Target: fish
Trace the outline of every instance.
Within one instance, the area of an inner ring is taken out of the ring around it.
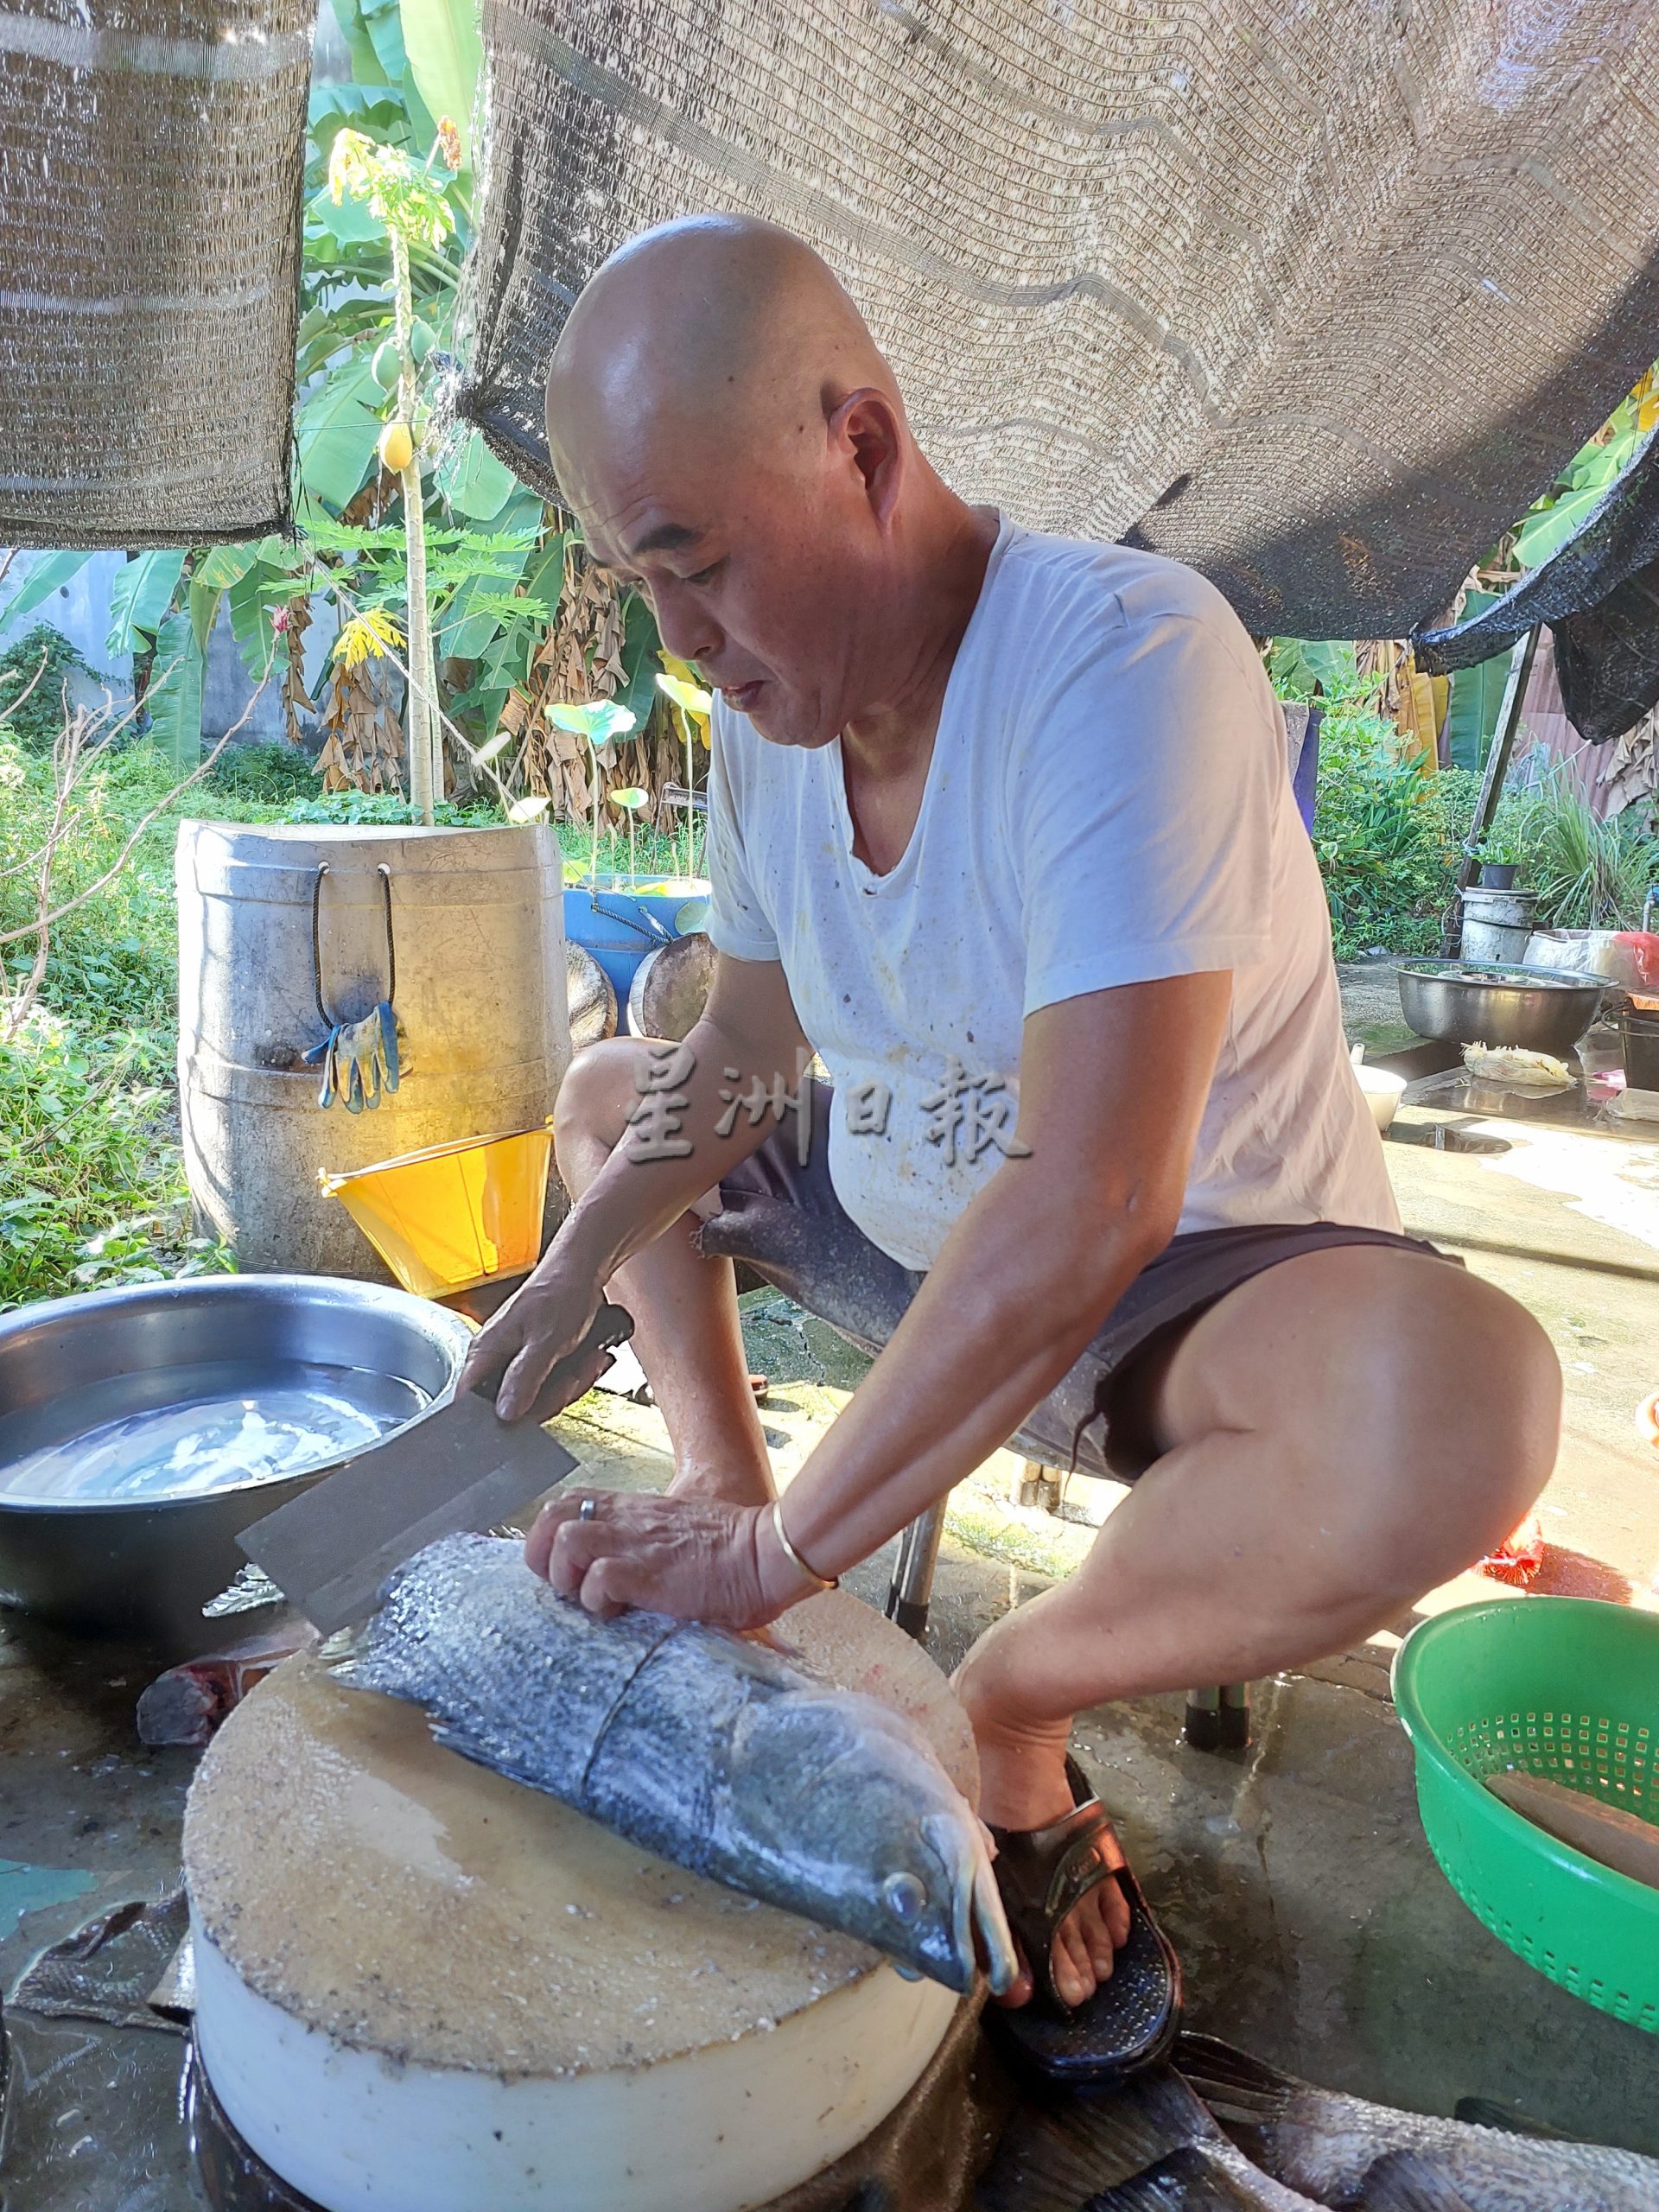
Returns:
[[[1188,2034],[1179,2044],[1176,2062],[1196,2091],[1249,2158],[1284,2183],[1332,2207],[1364,2207],[1366,2181],[1389,2152],[1411,2153],[1433,2168],[1470,2212],[1655,2212],[1659,2204],[1659,2160],[1628,2150],[1518,2133],[1457,2120],[1403,2112],[1310,2085],[1214,2038]]]
[[[978,1947],[993,1990],[1006,1991],[1019,1969],[982,1827],[916,1726],[875,1699],[824,1682],[776,1648],[724,1630],[637,1610],[602,1621],[556,1594],[525,1566],[521,1540],[461,1533],[430,1543],[387,1580],[377,1612],[323,1648],[322,1659],[343,1686],[407,1700],[423,1710],[438,1744],[565,1803],[635,1844],[695,1872],[874,1946],[904,1970],[965,1994],[975,1983]]]
[[[1475,2094],[1459,2099],[1454,2106],[1454,2117],[1459,2121],[1491,2127],[1504,2132],[1554,2141],[1565,2141],[1573,2139],[1560,2130],[1505,2104]]]
[[[1355,2212],[1471,2212],[1470,2202],[1455,2189],[1441,2168],[1413,2152],[1389,2152],[1367,2171]]]
[[[1251,2212],[1268,2201],[1194,2146],[1185,2146],[1173,2152],[1131,2178],[1089,2199],[1080,2212]]]
[[[291,1616],[275,1627],[227,1647],[201,1654],[166,1670],[149,1685],[138,1700],[136,1715],[138,1736],[146,1745],[203,1748],[238,1704],[285,1658],[315,1643],[315,1632],[304,1619]]]
[[[1323,2212],[1314,2200],[1263,2173],[1232,2143],[1180,2075],[1167,2068],[1145,2073],[1111,2090],[1027,2099],[1006,2131],[976,2197],[982,2212]]]

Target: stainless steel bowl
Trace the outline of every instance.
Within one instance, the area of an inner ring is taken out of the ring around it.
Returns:
[[[1571,1050],[1595,1018],[1605,987],[1603,981],[1566,971],[1470,962],[1422,960],[1395,964],[1403,1017],[1414,1032],[1427,1038],[1527,1048],[1561,1055]]]
[[[413,1427],[450,1395],[472,1333],[459,1314],[396,1289],[342,1279],[274,1274],[214,1278],[100,1291],[26,1307],[0,1318],[0,1602],[67,1625],[200,1641],[200,1606],[228,1585],[244,1561],[233,1541],[238,1532],[346,1459]],[[280,1473],[223,1480],[190,1495],[7,1495],[7,1477],[29,1456],[85,1438],[111,1423],[191,1401],[189,1376],[212,1375],[222,1395],[258,1394],[300,1371],[329,1370],[342,1400],[374,1407],[378,1436],[287,1463]]]

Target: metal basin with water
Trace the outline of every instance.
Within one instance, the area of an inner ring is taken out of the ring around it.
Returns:
[[[1419,1036],[1495,1046],[1518,1046],[1561,1056],[1572,1049],[1594,1019],[1605,987],[1604,979],[1548,969],[1468,961],[1414,960],[1395,963],[1403,1016]]]
[[[0,1318],[0,1602],[67,1625],[169,1637],[201,1630],[200,1606],[227,1586],[243,1562],[235,1535],[334,1467],[423,1419],[450,1394],[471,1336],[461,1317],[400,1291],[338,1278],[260,1274],[138,1286],[44,1302]]]

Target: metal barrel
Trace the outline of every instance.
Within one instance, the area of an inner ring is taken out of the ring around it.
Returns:
[[[570,1055],[563,927],[561,854],[547,825],[467,830],[267,825],[184,821],[175,853],[179,915],[181,1117],[188,1179],[198,1219],[232,1244],[241,1268],[391,1279],[343,1206],[321,1193],[318,1171],[347,1172],[437,1143],[531,1127],[548,1116]],[[387,995],[392,959],[405,1069],[400,1086],[372,1112],[318,1108],[320,1075],[302,1057],[326,1037],[327,1022],[359,1020]]]

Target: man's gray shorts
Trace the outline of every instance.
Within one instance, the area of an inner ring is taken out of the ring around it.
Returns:
[[[1232,1288],[1283,1261],[1310,1250],[1349,1244],[1382,1245],[1461,1265],[1426,1242],[1370,1228],[1321,1224],[1243,1227],[1178,1236],[1131,1283],[1077,1363],[1011,1440],[1014,1447],[1048,1465],[1133,1479],[1154,1461],[1156,1448],[1128,1416],[1128,1384],[1135,1360],[1168,1332],[1191,1323]],[[871,1355],[885,1345],[924,1280],[874,1244],[849,1217],[832,1188],[826,1154],[832,1094],[827,1085],[813,1084],[809,1160],[800,1162],[793,1111],[755,1153],[720,1185],[721,1211],[702,1226],[702,1251],[732,1257]]]

